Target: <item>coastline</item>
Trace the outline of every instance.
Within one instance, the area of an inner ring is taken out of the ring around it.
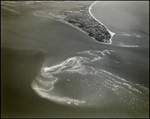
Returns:
[[[28,4],[24,3],[20,3],[16,4],[12,10],[18,11],[22,13],[26,13],[30,12],[30,13],[35,15],[36,16],[45,17],[49,18],[54,19],[57,21],[59,21],[75,28],[83,33],[85,33],[86,34],[99,43],[106,44],[111,44],[112,42],[111,40],[113,36],[115,33],[112,32],[108,30],[108,28],[94,17],[91,12],[92,6],[97,2],[96,0],[93,4],[93,1],[87,2],[77,1],[79,2],[74,2],[72,5],[72,2],[51,2],[47,3],[41,2],[43,3],[36,2]],[[9,8],[10,5],[5,5]],[[13,3],[8,3],[11,4]],[[28,9],[27,11],[25,10]],[[18,9],[19,7],[19,11]]]
[[[57,16],[52,15],[48,14],[51,16],[44,16],[38,15],[34,12],[32,13],[36,16],[44,17],[56,20],[57,21],[61,22],[74,28],[78,30],[83,33],[87,34],[88,35],[87,33],[78,27],[77,27],[74,25],[66,21],[61,18],[57,18]]]
[[[130,117],[143,118],[149,116],[149,100],[148,102],[149,93],[145,92],[144,89],[148,91],[149,87],[149,53],[148,48],[142,47],[136,43],[137,38],[133,39],[135,44],[126,44],[128,40],[132,40],[131,36],[119,36],[117,32],[108,24],[103,19],[105,15],[105,9],[99,10],[99,3],[103,6],[100,2],[96,3],[92,10],[93,15],[116,33],[111,44],[106,43],[91,39],[92,38],[80,28],[60,18],[58,13],[54,10],[72,10],[72,6],[82,5],[90,7],[94,1],[88,2],[89,1],[80,2],[76,1],[72,2],[67,1],[65,2],[58,2],[60,6],[55,3],[47,2],[48,4],[41,2],[41,4],[36,3],[35,7],[29,4],[20,6],[12,7],[10,8],[21,12],[20,16],[14,12],[2,9],[2,46],[1,44],[2,50],[2,93],[2,117],[7,118],[11,117],[13,118],[18,117],[37,118],[35,117],[46,118],[48,117],[53,118],[61,117],[65,118],[76,117],[74,118],[89,117],[93,118],[100,117],[104,118],[111,117]],[[66,67],[62,66],[54,71],[50,70],[50,73],[56,73],[58,70],[60,74],[57,78],[61,78],[55,86],[54,95],[52,92],[50,101],[39,97],[33,89],[31,84],[33,80],[40,77],[40,71],[44,68],[47,70],[52,68],[52,66],[57,66],[64,61]],[[91,107],[76,107],[70,103],[76,102],[78,101],[68,99],[87,99],[87,104]],[[87,71],[87,75],[82,75],[75,73],[67,73],[67,69],[74,72],[76,70],[82,73],[80,67],[84,69],[83,71]],[[117,41],[125,41],[120,45],[114,45]],[[100,77],[90,76],[92,72],[95,74],[99,74]],[[110,11],[107,20],[111,17],[112,11],[108,9]],[[144,36],[140,43],[145,42]],[[62,96],[72,97],[70,98],[62,98]],[[67,105],[64,105],[64,101],[68,101]],[[118,19],[119,14],[115,14],[117,19]],[[95,11],[96,6],[98,6],[98,10]],[[43,15],[43,17],[37,16],[34,15]],[[93,101],[94,106],[90,106]],[[110,4],[109,8],[114,6]],[[55,17],[49,15],[53,15],[58,15]],[[86,9],[87,13],[89,14],[88,10]],[[101,95],[106,94],[104,97]],[[37,7],[43,7],[38,9]],[[96,17],[95,13],[98,13]]]
[[[99,1],[96,1],[92,4],[91,5],[89,8],[89,12],[92,17],[98,22],[101,24],[107,29],[111,36],[110,41],[111,42],[107,44],[110,44],[112,43],[112,39],[115,34],[115,33],[110,31],[106,26],[94,17],[91,12],[92,6],[98,2]]]
[[[65,16],[62,20],[61,18],[62,22],[68,23],[67,24],[72,26],[85,33],[89,36],[96,41],[98,41],[98,43],[107,44],[111,44],[112,42],[112,38],[115,33],[112,32],[108,30],[108,28],[102,23],[95,18],[92,14],[90,10],[91,10],[91,7],[98,1],[93,2],[95,3],[90,4],[90,6],[84,5],[83,7],[85,8],[80,8],[80,10],[77,10],[69,11],[70,12],[73,14],[67,14],[68,11],[67,11],[63,11],[63,15]],[[80,13],[81,11],[85,11],[81,13]],[[88,8],[88,13],[87,10],[87,6]],[[74,13],[78,13],[79,14],[74,14]],[[83,20],[85,22],[82,22]],[[82,21],[81,20],[82,18]]]

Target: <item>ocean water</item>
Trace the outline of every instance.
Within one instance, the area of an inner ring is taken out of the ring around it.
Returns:
[[[115,33],[112,39],[112,44],[105,44],[99,43],[94,40],[93,39],[72,27],[55,20],[46,17],[36,16],[32,13],[24,15],[20,15],[14,17],[12,13],[8,13],[12,18],[6,22],[4,19],[2,22],[2,117],[149,117],[149,52],[149,46],[147,43],[149,42],[149,38],[147,30],[147,25],[142,25],[142,23],[146,24],[146,22],[140,22],[143,29],[142,30],[137,27],[132,26],[133,30],[126,28],[128,23],[131,25],[130,21],[133,22],[131,18],[136,16],[141,15],[143,20],[147,21],[147,4],[142,3],[142,6],[145,6],[145,12],[139,8],[139,4],[134,5],[134,11],[132,7],[133,3],[127,2],[126,3],[118,2],[111,3],[107,2],[98,2],[92,6],[91,13],[99,20],[106,25],[109,30]],[[118,18],[119,15],[125,16],[122,14],[128,14],[128,20]],[[125,24],[114,24],[115,19],[118,22],[128,22]],[[145,17],[142,17],[143,13],[145,13]],[[137,20],[135,24],[140,24]],[[102,14],[104,10],[106,13]],[[121,28],[115,28],[116,26]],[[138,7],[138,12],[136,7]]]
[[[109,30],[115,33],[113,44],[116,45],[124,46],[135,47],[139,46],[142,47],[149,47],[149,6],[148,1],[129,1],[131,2],[125,1],[99,1],[101,2],[96,2],[91,10],[92,13],[96,18],[97,19],[107,26]],[[143,40],[144,42],[144,43],[142,42]]]
[[[43,65],[41,70],[32,83],[32,87],[38,95],[42,97],[55,102],[73,106],[94,107],[103,107],[111,105],[118,104],[121,106],[128,107],[128,109],[148,109],[149,101],[148,97],[149,93],[148,88],[145,87],[137,83],[134,83],[126,80],[105,70],[104,66],[107,64],[108,60],[111,60],[108,55],[114,55],[114,51],[110,50],[96,51],[91,50],[89,51],[77,52],[78,56],[73,57],[69,58],[62,62],[53,66],[48,67],[46,63]],[[111,62],[117,65],[117,59]]]

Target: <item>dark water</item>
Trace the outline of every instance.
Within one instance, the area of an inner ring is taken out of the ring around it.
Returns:
[[[136,38],[132,36],[127,37],[122,35],[126,30],[122,28],[125,31],[120,35],[115,35],[112,41],[116,41],[115,43],[110,45],[98,43],[85,34],[67,25],[49,18],[36,16],[31,13],[16,15],[2,9],[2,33],[1,64],[2,74],[1,78],[2,100],[2,117],[149,117],[149,72],[148,74],[149,67],[149,57],[148,53],[149,47],[147,44],[148,35],[143,36],[139,41],[143,45],[137,44],[132,44],[131,40]],[[138,45],[138,47],[128,47],[118,43],[120,42],[127,45]],[[102,8],[94,6],[92,10]],[[108,29],[114,32],[117,32],[110,29],[108,24]],[[98,18],[94,11],[93,15]],[[100,21],[107,26],[107,23]],[[143,18],[143,20],[147,20],[147,18]],[[107,11],[110,14],[109,8]],[[134,29],[138,30],[140,29],[134,28]],[[141,39],[144,37],[147,39]]]

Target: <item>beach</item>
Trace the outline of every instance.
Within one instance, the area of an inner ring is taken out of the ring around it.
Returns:
[[[149,23],[148,18],[149,20],[147,13],[148,15],[148,10],[149,6],[146,1],[142,2],[143,1],[135,2],[125,2],[127,1],[121,2],[117,2],[113,1],[111,2],[95,2],[98,3],[94,5],[92,11],[93,15],[99,20],[107,26],[109,30],[115,33],[113,44],[116,45],[121,45],[121,43],[124,44],[133,46],[133,47],[138,45],[142,47],[149,47],[149,36],[148,38],[149,30],[148,25]],[[142,43],[140,42],[142,38],[146,42]],[[107,10],[108,8],[113,12],[108,12]],[[100,11],[104,11],[102,12],[94,12],[98,10]],[[118,14],[120,15],[118,17],[114,17]],[[143,8],[142,10],[138,10],[141,8]],[[101,17],[105,15],[107,17]],[[124,39],[122,39],[122,36],[124,36]],[[127,6],[129,7],[126,7]],[[102,15],[99,15],[100,14]],[[128,40],[129,39],[131,40]]]
[[[14,3],[6,2],[2,3],[1,34],[2,34],[1,41],[1,95],[2,99],[1,104],[2,113],[1,117],[5,118],[16,117],[28,117],[32,118],[53,117],[72,117],[76,118],[83,117],[139,117],[149,117],[149,44],[149,37],[147,31],[147,26],[145,21],[142,28],[132,26],[133,30],[126,28],[121,24],[121,20],[114,24],[115,14],[119,8],[121,12],[117,14],[120,15],[125,12],[129,15],[132,10],[129,5],[128,12],[126,10],[129,3],[122,9],[118,6],[123,6],[120,2],[112,5],[108,2],[96,2],[90,1],[86,2],[80,1],[73,2],[69,1],[63,2],[60,1],[56,2],[50,1],[52,2],[18,2]],[[109,31],[116,33],[111,38],[112,43],[99,42],[95,40],[79,28],[69,23],[63,23],[66,21],[62,21],[64,11],[68,11],[79,6],[91,6],[92,4],[91,13],[95,18],[105,25]],[[134,17],[140,17],[137,15],[144,15],[141,13],[145,13],[145,17],[142,16],[143,20],[147,21],[147,13],[143,11],[138,13],[134,12],[132,13]],[[134,8],[137,10],[136,6],[139,7],[138,3]],[[112,8],[116,12],[111,12]],[[147,5],[144,9],[147,11]],[[136,24],[140,24],[138,20]],[[116,26],[121,28],[115,28]],[[144,2],[142,5],[145,6]]]

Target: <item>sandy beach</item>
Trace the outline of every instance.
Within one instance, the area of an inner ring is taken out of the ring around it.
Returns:
[[[129,33],[130,36],[123,35],[127,30],[122,28],[122,33],[117,32],[118,29],[113,29],[117,25],[111,25],[116,12],[111,13],[112,6],[108,3],[103,3],[104,6],[110,7],[110,9],[105,10],[106,13],[112,14],[110,21],[105,21],[110,18],[102,14],[104,10],[102,6],[100,8],[98,2],[92,6],[91,13],[111,31],[116,34],[112,37],[112,44],[106,44],[95,41],[94,39],[75,26],[61,22],[62,17],[55,19],[65,11],[68,11],[83,6],[89,6],[93,4],[93,1],[78,1],[73,2],[69,1],[47,2],[25,2],[2,2],[1,15],[1,66],[1,115],[2,118],[7,118],[16,117],[20,118],[25,117],[35,118],[52,117],[56,118],[59,117],[72,117],[76,118],[87,117],[115,117],[129,117],[149,117],[149,54],[148,35],[140,32],[135,32],[142,37],[133,37],[136,36]],[[57,77],[57,82],[52,86],[52,80]],[[134,17],[140,14],[132,12]],[[117,3],[115,8],[121,9]],[[126,7],[118,14],[120,14],[124,11]],[[142,30],[147,33],[143,26]],[[134,45],[139,47],[129,47]],[[135,31],[139,30],[136,26]],[[52,18],[52,14],[56,16]],[[44,82],[46,78],[47,83]],[[47,79],[50,77],[51,80]]]

